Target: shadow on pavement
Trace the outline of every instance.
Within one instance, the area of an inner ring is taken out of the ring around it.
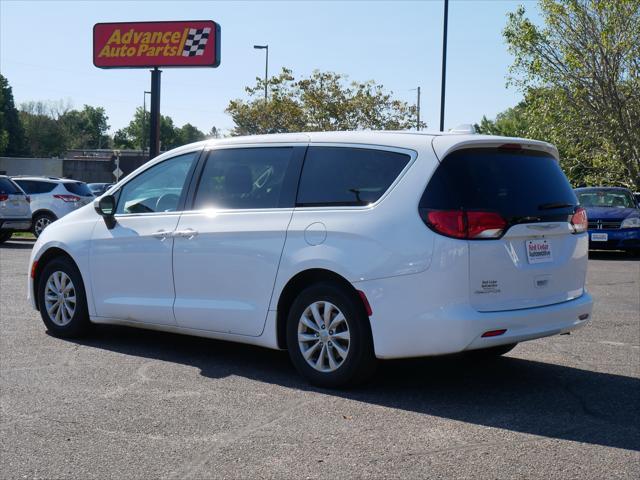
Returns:
[[[234,375],[291,388],[318,392],[367,403],[480,425],[553,438],[640,451],[640,379],[505,356],[483,364],[460,356],[382,362],[376,375],[369,385],[346,391],[316,389],[310,386],[299,377],[289,362],[287,353],[227,342],[114,326],[99,326],[92,336],[77,342],[83,345],[135,356],[194,366],[200,369],[202,375],[209,378],[222,378]]]
[[[611,251],[601,250],[597,251],[589,250],[589,260],[600,260],[619,261],[640,260],[640,253],[632,253],[621,251]]]
[[[35,240],[29,239],[12,239],[0,244],[0,249],[32,249],[34,244],[35,244]]]

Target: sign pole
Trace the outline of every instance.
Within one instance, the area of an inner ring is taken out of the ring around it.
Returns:
[[[444,0],[444,14],[443,37],[442,64],[441,95],[440,118],[440,131],[444,131],[445,100],[446,72],[447,41],[448,13],[448,0]]]
[[[160,146],[160,97],[161,75],[161,71],[156,66],[151,72],[151,89],[150,122],[150,127],[149,160],[155,157],[159,154]]]

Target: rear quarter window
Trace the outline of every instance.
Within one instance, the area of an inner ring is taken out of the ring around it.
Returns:
[[[82,182],[71,182],[69,183],[65,183],[63,184],[67,191],[74,194],[81,196],[93,196],[93,194],[89,188],[88,185]]]
[[[410,155],[385,150],[344,147],[309,147],[304,163],[297,198],[297,206],[361,206],[376,202],[387,190],[410,161]]]

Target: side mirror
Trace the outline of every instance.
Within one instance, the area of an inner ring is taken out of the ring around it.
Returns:
[[[97,213],[102,216],[108,228],[110,229],[114,227],[116,222],[115,223],[116,200],[113,195],[106,195],[99,198],[94,201],[94,207]]]

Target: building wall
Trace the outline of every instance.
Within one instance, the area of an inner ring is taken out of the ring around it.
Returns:
[[[63,174],[63,160],[58,158],[22,158],[0,157],[0,173],[8,175],[27,175],[50,176],[61,177]]]

